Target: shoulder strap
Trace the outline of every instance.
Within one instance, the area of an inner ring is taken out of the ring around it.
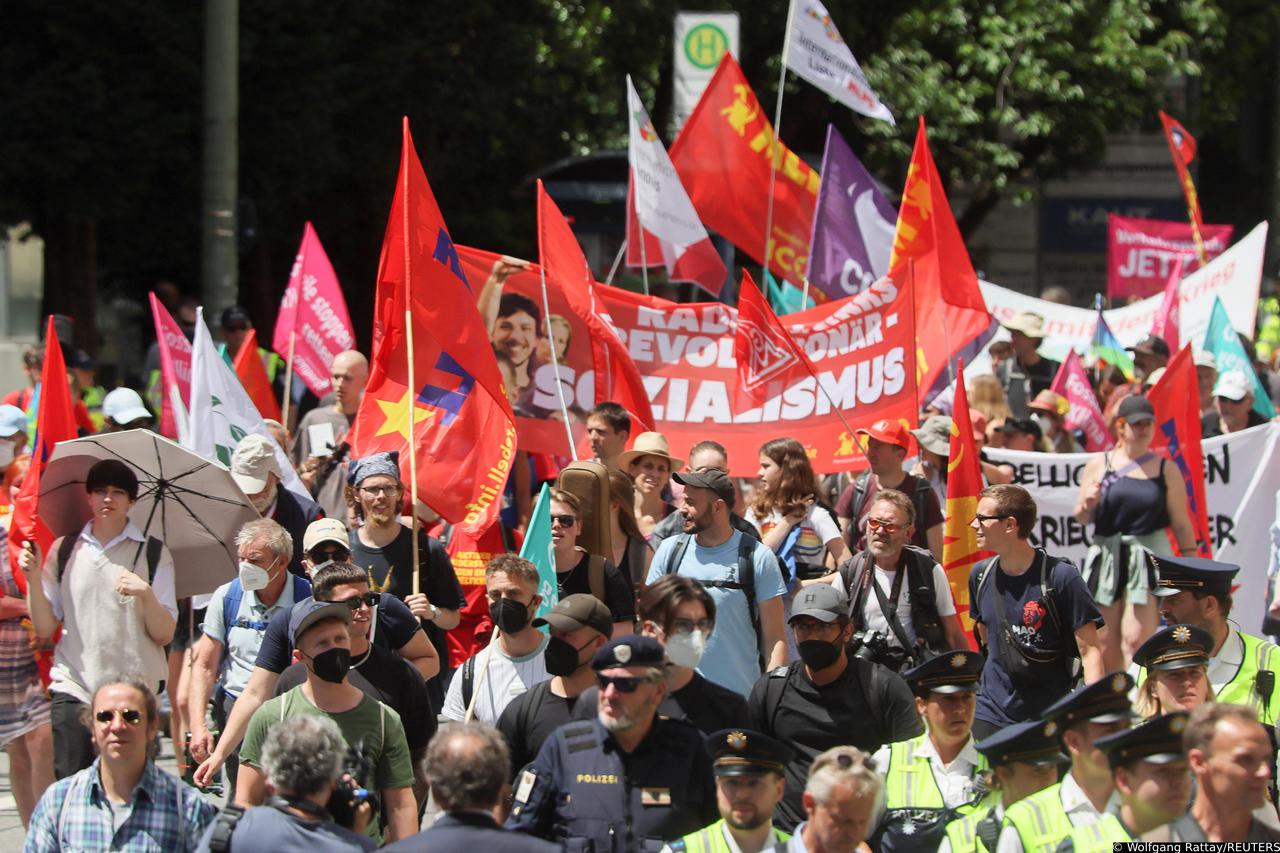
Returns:
[[[161,554],[163,545],[160,539],[153,537],[147,537],[146,548],[146,561],[148,573],[146,579],[149,584],[153,582]]]
[[[236,618],[243,595],[243,588],[238,577],[232,580],[223,601],[222,609],[224,638],[224,656],[229,645],[229,631]]]
[[[311,595],[311,584],[307,579],[297,575],[292,576],[293,599],[296,604]]]
[[[756,633],[758,646],[761,638],[758,608],[756,598],[754,560],[754,553],[757,546],[757,541],[751,537],[740,533],[740,543],[738,551],[738,581],[746,598],[747,605],[752,626]]]
[[[462,703],[464,707],[470,707],[472,698],[474,685],[475,663],[478,652],[466,660],[461,669],[461,683]],[[490,642],[496,642],[496,638],[492,638]]]
[[[867,499],[871,472],[867,470],[858,474],[854,481],[854,497],[851,507],[851,526],[850,533],[855,542],[857,541],[857,527],[860,516]]]
[[[661,574],[673,574],[678,573],[678,570],[683,561],[686,552],[693,535],[688,533],[680,533],[677,538],[677,543],[666,565],[662,567]]]
[[[884,742],[888,740],[889,733],[881,730],[880,722],[882,718],[883,704],[880,698],[880,671],[889,672],[889,670],[863,658],[854,657],[849,661],[860,668],[860,676],[859,681],[863,696],[870,711],[870,719],[879,736],[880,741]]]
[[[245,811],[243,807],[232,804],[227,804],[216,818],[209,842],[209,850],[213,853],[227,853],[231,850],[232,837],[235,827]]]
[[[607,602],[605,594],[605,560],[601,555],[590,554],[588,562],[588,584],[592,596],[603,602]]]
[[[75,533],[64,536],[59,544],[55,566],[56,573],[54,580],[60,582],[66,566],[69,561],[72,552],[78,540],[78,534],[73,534]]]
[[[913,502],[916,515],[916,524],[918,528],[922,527],[924,523],[928,492],[932,489],[926,479],[922,477],[914,477],[915,483],[915,489],[912,495]]]

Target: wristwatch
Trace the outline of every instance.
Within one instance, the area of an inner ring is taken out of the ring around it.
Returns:
[[[434,622],[438,616],[440,610],[437,606],[433,604],[429,604],[429,615],[427,619]]]

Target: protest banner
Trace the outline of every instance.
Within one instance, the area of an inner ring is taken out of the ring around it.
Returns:
[[[859,64],[838,30],[825,6],[817,0],[792,0],[788,15],[788,29],[783,55],[785,66],[832,98],[861,114],[894,124],[894,118],[869,85]]]
[[[1266,592],[1271,540],[1266,534],[1277,514],[1276,496],[1280,486],[1280,424],[1270,423],[1236,433],[1203,440],[1203,448],[1209,528],[1214,558],[1241,566],[1231,617],[1247,632],[1259,634],[1267,603]],[[1092,525],[1081,525],[1072,515],[1078,495],[1081,472],[1093,454],[1048,454],[988,448],[986,452],[993,462],[1012,464],[1015,483],[1027,489],[1036,501],[1039,515],[1032,536],[1032,542],[1081,566],[1092,537]]]
[[[160,381],[158,386],[149,389],[150,402],[154,410],[159,409],[161,413],[160,431],[162,435],[184,441],[188,430],[187,415],[190,399],[192,344],[153,292],[149,296],[157,340],[157,346],[160,364]]]
[[[1085,448],[1089,451],[1107,450],[1116,443],[1107,428],[1105,420],[1099,408],[1097,400],[1078,356],[1073,350],[1062,363],[1050,389],[1067,399],[1071,407],[1063,421],[1068,430],[1083,430],[1085,437]]]
[[[355,338],[341,286],[312,224],[308,220],[281,302],[272,338],[272,347],[279,354],[286,356],[293,370],[313,394],[321,398],[331,390],[330,367],[337,354],[354,348]]]
[[[1175,222],[1129,217],[1108,213],[1107,297],[1122,300],[1135,296],[1144,298],[1162,292],[1175,263],[1181,259],[1186,271],[1198,269],[1201,265],[1191,226],[1188,222]],[[1219,256],[1229,245],[1234,226],[1205,224],[1203,235],[1206,253],[1210,259]]]

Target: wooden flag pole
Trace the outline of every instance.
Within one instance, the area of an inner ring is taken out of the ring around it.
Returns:
[[[415,425],[416,419],[415,380],[413,326],[411,309],[406,309],[405,314],[406,343],[407,347],[408,411],[409,440],[408,445],[410,476],[412,555],[412,590],[415,595],[420,593],[418,520],[417,514],[418,492]]]
[[[296,330],[292,330],[290,334],[288,354],[286,365],[286,372],[282,418],[282,424],[286,432],[292,432],[289,423],[289,418],[291,398],[291,389],[293,377],[293,365],[295,353]]]
[[[540,272],[544,319],[549,349],[551,356],[557,394],[566,430],[571,458],[576,462],[578,458],[571,426],[571,422],[564,394],[563,384],[560,378],[558,359],[556,352],[555,341],[550,321],[550,313],[545,268],[540,263],[539,268]]]

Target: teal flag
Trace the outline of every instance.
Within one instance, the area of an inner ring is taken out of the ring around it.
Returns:
[[[764,275],[766,283],[767,297],[775,314],[779,316],[796,312],[815,306],[816,302],[811,298],[805,297],[804,292],[788,281],[784,280],[780,286],[766,268]]]
[[[542,597],[534,618],[549,612],[558,601],[558,584],[556,578],[554,549],[551,532],[550,505],[550,487],[544,482],[533,509],[519,556],[532,562],[538,569],[539,579],[538,594]],[[545,626],[540,630],[547,631]]]
[[[1242,372],[1252,385],[1254,398],[1253,409],[1268,420],[1276,417],[1276,410],[1267,391],[1261,383],[1219,297],[1215,298],[1210,320],[1206,331],[1203,348],[1214,355],[1219,376],[1230,370]]]

